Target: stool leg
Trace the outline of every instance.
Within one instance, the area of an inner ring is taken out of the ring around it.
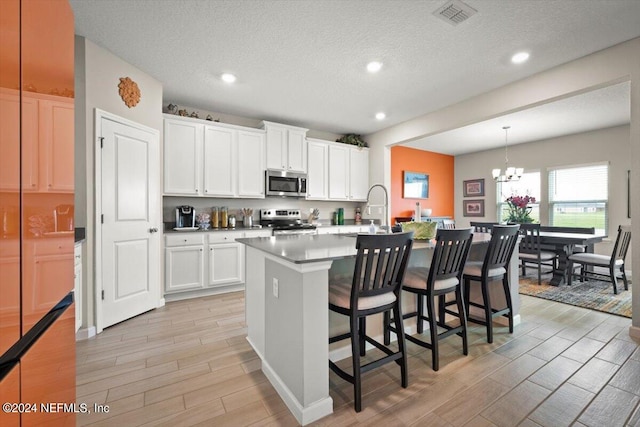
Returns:
[[[359,320],[359,340],[360,354],[361,356],[365,356],[366,352],[366,343],[365,339],[366,333],[366,318],[362,316]]]
[[[509,333],[513,333],[514,326],[512,300],[511,296],[509,283],[508,272],[503,277],[503,287],[505,294],[505,298],[507,306],[509,310],[508,314],[509,328]]]
[[[361,383],[360,360],[360,343],[358,327],[359,322],[357,317],[353,316],[350,318],[351,328],[352,356],[352,361],[354,393],[354,404],[356,412],[360,412],[362,407],[361,396]]]
[[[397,331],[397,339],[399,351],[402,355],[402,358],[397,362],[400,364],[401,374],[401,379],[402,387],[404,388],[408,387],[407,355],[405,345],[405,340],[403,328],[403,324],[402,317],[400,309],[400,303],[398,303],[393,307],[394,314],[395,326]]]
[[[467,316],[464,307],[464,303],[462,293],[460,286],[458,286],[455,291],[458,310],[459,312],[459,319],[462,329],[463,351],[463,355],[468,355],[468,348],[467,325],[467,319],[466,321]]]
[[[434,311],[434,297],[428,294],[427,299],[427,309],[429,321],[430,328],[430,332],[432,351],[432,367],[434,371],[439,371],[439,357],[437,323]]]
[[[422,295],[418,293],[416,294],[417,302],[417,333],[419,334],[423,333],[424,328],[422,319],[424,316],[424,304],[423,295]]]
[[[385,311],[383,315],[384,341],[385,346],[390,344],[390,328],[389,328],[391,320],[390,317],[390,313],[389,311]]]
[[[471,281],[468,277],[464,279],[464,298],[465,310],[465,314],[468,319],[470,308],[470,287]]]
[[[490,297],[488,288],[488,284],[486,278],[481,279],[481,288],[483,300],[485,314],[485,318],[487,334],[487,343],[493,343],[492,322],[492,311]]]

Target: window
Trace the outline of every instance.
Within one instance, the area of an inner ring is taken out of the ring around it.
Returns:
[[[497,208],[498,213],[497,218],[498,222],[504,222],[508,216],[508,206],[506,202],[507,198],[513,195],[524,196],[528,195],[536,199],[536,203],[530,205],[532,209],[531,216],[538,223],[540,219],[539,209],[540,193],[540,172],[532,172],[524,173],[519,181],[506,182],[497,184],[498,203]]]
[[[596,232],[604,233],[607,229],[608,195],[608,163],[591,165],[549,169],[549,198],[550,224],[554,226],[589,227],[596,227]]]

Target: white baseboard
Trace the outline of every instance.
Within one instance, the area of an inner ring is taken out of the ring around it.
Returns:
[[[93,327],[79,329],[76,333],[76,341],[79,341],[88,339],[94,337],[96,334],[96,330],[95,326],[91,326]]]
[[[640,340],[640,327],[636,326],[630,326],[629,330],[629,334],[632,338]]]
[[[286,405],[299,423],[303,426],[311,423],[317,420],[333,413],[333,402],[332,397],[328,396],[305,407],[303,407],[291,391],[277,374],[264,359],[262,362],[262,371],[276,390]]]

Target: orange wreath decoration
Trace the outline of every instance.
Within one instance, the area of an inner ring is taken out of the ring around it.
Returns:
[[[124,102],[127,107],[131,108],[137,105],[141,97],[141,93],[137,83],[132,80],[128,77],[123,77],[125,78],[120,78],[120,82],[118,86],[120,95]]]

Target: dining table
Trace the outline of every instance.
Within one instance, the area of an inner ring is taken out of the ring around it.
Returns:
[[[540,231],[540,244],[544,247],[550,247],[557,254],[558,258],[557,266],[553,271],[553,276],[550,282],[551,285],[558,286],[568,283],[569,268],[568,257],[573,254],[573,250],[576,245],[582,245],[586,247],[588,252],[592,252],[594,244],[602,242],[607,236],[602,234],[571,233],[555,231]]]

